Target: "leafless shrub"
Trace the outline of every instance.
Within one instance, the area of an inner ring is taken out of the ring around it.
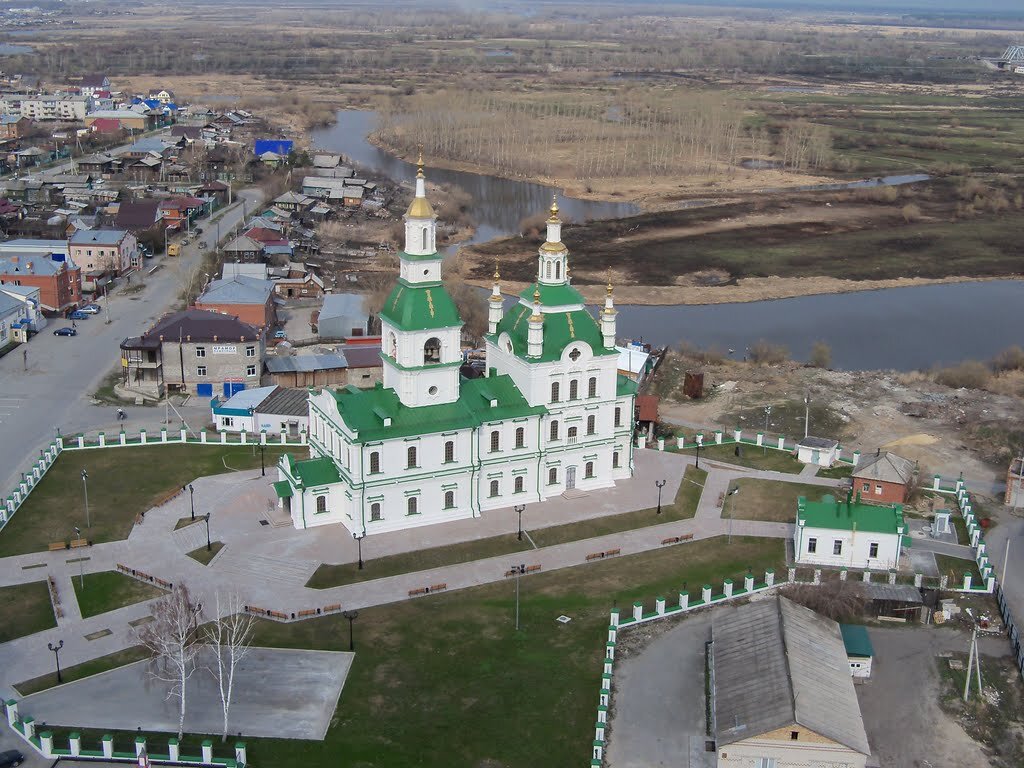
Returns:
[[[990,380],[990,372],[987,366],[977,361],[966,361],[957,365],[941,369],[935,373],[935,381],[940,384],[951,388],[984,389]]]
[[[830,346],[825,341],[816,341],[812,348],[809,360],[810,365],[817,368],[829,368],[831,364],[832,354]]]
[[[854,585],[843,581],[827,581],[818,585],[802,583],[785,585],[780,591],[783,596],[818,613],[836,621],[853,621],[863,616],[867,602]]]
[[[921,209],[916,203],[907,203],[901,208],[901,213],[906,223],[912,223],[918,221],[921,217]]]
[[[750,347],[750,358],[752,362],[763,365],[777,365],[782,363],[789,359],[789,351],[784,345],[776,344],[764,340],[760,340]]]

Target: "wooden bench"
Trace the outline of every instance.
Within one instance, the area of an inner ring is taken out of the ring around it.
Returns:
[[[541,570],[542,566],[537,564],[526,567],[526,573],[533,573]]]
[[[411,597],[428,593],[427,592],[427,588],[419,588],[417,589],[409,590],[407,595]]]
[[[680,541],[680,537],[669,537],[661,540],[661,545],[675,544]]]
[[[679,542],[692,540],[694,538],[694,534],[691,533],[683,535],[679,537]]]
[[[603,552],[599,552],[595,553],[591,553],[586,556],[586,561],[590,561],[603,558],[606,554]]]
[[[428,591],[433,592],[438,591],[442,591],[447,589],[447,583],[436,584],[428,587]]]
[[[324,613],[335,612],[341,610],[341,604],[332,604],[334,605],[325,606],[323,609]]]
[[[604,552],[604,556],[606,557],[619,555],[621,551],[620,547],[615,549],[609,550]]]
[[[70,546],[72,549],[76,548],[80,548],[90,546],[90,542],[86,539],[75,539],[70,541]]]
[[[67,543],[63,542],[53,542],[48,545],[48,551],[55,551],[64,550],[68,548]]]
[[[297,612],[297,616],[300,618],[304,618],[319,615],[319,609],[308,609]]]

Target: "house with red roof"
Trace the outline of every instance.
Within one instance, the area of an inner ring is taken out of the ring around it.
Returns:
[[[202,213],[206,205],[205,201],[199,198],[188,196],[168,198],[160,202],[161,215],[167,228],[171,230],[180,230],[186,227],[188,223],[193,220]]]
[[[113,118],[97,118],[92,123],[91,128],[93,132],[105,134],[113,134],[120,133],[123,129],[120,120]]]

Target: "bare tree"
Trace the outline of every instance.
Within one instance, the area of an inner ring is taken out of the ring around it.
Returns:
[[[136,638],[153,656],[149,671],[153,678],[168,685],[167,699],[177,698],[180,704],[178,738],[182,738],[186,708],[186,683],[196,669],[196,658],[199,648],[196,639],[197,622],[202,609],[201,603],[193,602],[187,587],[178,583],[167,596],[154,604],[153,613],[154,620],[135,629]]]
[[[216,615],[221,617],[207,626],[203,634],[214,657],[209,670],[217,682],[222,705],[223,717],[222,742],[227,737],[229,722],[229,712],[232,699],[234,680],[236,669],[249,650],[254,632],[255,617],[243,611],[242,601],[236,593],[229,596],[222,612],[220,592],[216,594]]]

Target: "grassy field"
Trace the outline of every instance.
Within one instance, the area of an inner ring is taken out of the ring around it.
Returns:
[[[205,545],[198,548],[188,553],[188,556],[205,565],[208,565],[224,546],[224,543],[219,541],[212,541],[209,551]]]
[[[115,571],[106,571],[84,575],[84,580],[74,576],[72,580],[82,617],[86,618],[164,595],[164,591],[156,587]]]
[[[46,580],[24,584],[0,587],[0,643],[55,627],[56,622]]]
[[[789,453],[785,451],[744,443],[740,445],[733,444],[711,445],[701,448],[700,453],[701,460],[712,460],[756,469],[776,471],[793,474],[798,474],[802,469],[804,465]],[[692,455],[696,453],[695,449],[688,448],[680,452]],[[741,455],[735,455],[738,447]]]
[[[965,573],[970,573],[972,577],[972,585],[977,586],[982,582],[975,560],[957,558],[946,555],[936,554],[935,559],[940,575],[948,575],[950,586],[961,584]]]
[[[46,550],[49,543],[68,539],[77,525],[93,543],[127,539],[136,518],[168,493],[198,477],[261,466],[259,450],[238,446],[161,445],[132,448],[114,448],[64,452],[0,534],[0,557]],[[87,469],[91,528],[86,528],[83,488],[80,476],[82,469]],[[282,448],[267,448],[265,461],[272,466],[283,452]]]
[[[355,624],[356,655],[325,742],[246,738],[251,763],[282,768],[333,768],[340,763],[361,768],[411,766],[422,768],[568,766],[588,760],[609,610],[613,605],[626,606],[639,599],[651,606],[658,595],[670,598],[685,584],[694,595],[705,582],[719,586],[724,578],[741,579],[749,567],[758,577],[766,567],[783,568],[783,542],[735,537],[730,547],[722,538],[524,578],[521,583],[521,631],[514,632],[514,585],[506,582],[361,610]],[[259,622],[255,645],[348,651],[347,620],[338,615],[291,624]],[[83,732],[83,747],[91,747],[102,735],[102,731]],[[116,737],[128,744],[135,734],[126,732]],[[573,620],[566,625],[555,621],[563,613]],[[198,739],[188,735],[185,743],[197,749]],[[165,733],[155,740],[165,744]]]
[[[319,589],[423,570],[531,550],[530,537],[539,546],[548,546],[679,520],[692,518],[695,514],[707,473],[690,466],[686,471],[675,500],[664,504],[660,515],[653,509],[637,511],[534,530],[524,525],[529,535],[520,541],[514,533],[382,557],[373,559],[366,542],[363,546],[365,568],[360,571],[355,563],[319,566],[306,586]]]
[[[67,683],[126,665],[149,657],[149,653],[140,646],[134,646],[129,648],[76,665],[62,669],[63,682]],[[55,672],[15,684],[14,686],[20,695],[25,696],[55,687],[57,683]]]
[[[804,496],[813,501],[818,501],[823,495],[830,493],[836,494],[835,490],[815,485],[746,478],[742,478],[730,484],[730,490],[739,487],[739,492],[726,498],[722,516],[728,518],[777,522],[794,522],[796,515],[798,497]]]

